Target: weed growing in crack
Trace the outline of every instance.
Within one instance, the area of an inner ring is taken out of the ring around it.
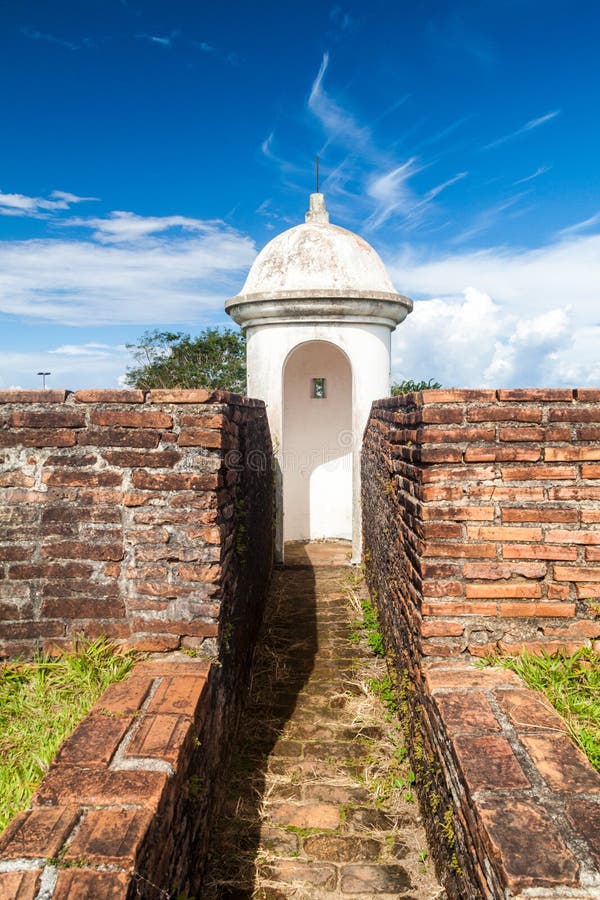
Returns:
[[[378,678],[373,678],[368,681],[369,690],[381,699],[385,706],[390,717],[388,721],[397,714],[398,710],[397,696],[393,680],[388,673]]]
[[[368,646],[376,656],[383,657],[385,652],[384,648],[383,637],[380,630],[376,612],[370,599],[361,600],[361,606],[363,615],[363,619],[359,626],[365,634]]]

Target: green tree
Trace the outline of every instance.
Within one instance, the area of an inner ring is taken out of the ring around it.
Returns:
[[[126,371],[126,384],[140,389],[163,388],[194,388],[223,389],[241,393],[246,392],[246,343],[244,333],[228,328],[205,328],[196,339],[183,332],[146,331],[136,344],[127,345],[133,354],[136,364]]]
[[[410,393],[424,390],[437,389],[442,387],[441,383],[438,382],[433,379],[429,379],[428,381],[420,380],[422,381],[406,380],[393,384],[391,388],[391,395],[394,396],[404,395]]]

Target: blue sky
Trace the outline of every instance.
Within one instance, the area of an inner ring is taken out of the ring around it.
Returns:
[[[398,290],[416,299],[414,312],[393,336],[394,376],[435,379],[454,386],[600,385],[600,64],[600,8],[596,2],[541,0],[396,3],[205,3],[193,2],[0,0],[0,73],[2,116],[0,151],[0,387],[37,387],[39,369],[51,371],[50,386],[75,388],[118,384],[130,358],[125,348],[147,328],[164,327],[196,332],[205,325],[227,324],[222,302],[238,290],[257,251],[276,233],[301,221],[314,180],[314,156],[321,155],[322,184],[333,221],[362,233],[382,254]]]

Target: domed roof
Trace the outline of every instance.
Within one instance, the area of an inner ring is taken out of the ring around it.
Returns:
[[[380,256],[363,238],[346,229],[329,223],[324,207],[314,216],[315,198],[321,199],[323,195],[314,195],[311,199],[311,211],[307,215],[307,221],[283,232],[267,244],[259,254],[251,268],[241,293],[243,295],[262,293],[314,290],[327,291],[342,291],[351,295],[358,291],[396,293]]]
[[[311,194],[305,223],[286,230],[268,243],[255,259],[240,294],[227,301],[226,310],[242,325],[253,324],[257,312],[263,320],[265,303],[269,304],[269,319],[305,318],[310,312],[311,318],[326,319],[359,315],[361,320],[384,313],[381,304],[385,305],[385,319],[393,319],[393,327],[412,309],[412,302],[396,292],[382,260],[373,247],[357,234],[330,223],[323,194]],[[260,303],[263,309],[248,307]],[[363,301],[361,308],[357,307],[357,301]]]

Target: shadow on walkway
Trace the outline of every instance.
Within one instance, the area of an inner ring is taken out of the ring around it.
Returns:
[[[247,706],[241,722],[237,741],[233,751],[228,794],[219,825],[216,829],[203,895],[208,900],[240,900],[253,897],[257,853],[262,840],[269,839],[262,824],[262,812],[267,772],[277,766],[277,760],[268,760],[276,744],[285,753],[282,734],[295,709],[297,700],[312,672],[318,648],[315,577],[313,563],[325,565],[341,558],[340,545],[333,545],[334,553],[327,554],[324,545],[314,554],[305,543],[286,546],[287,567],[275,570],[259,645],[255,657]],[[291,799],[297,794],[294,785],[284,789],[284,797]]]
[[[425,832],[420,822],[400,728],[371,686],[387,683],[385,661],[371,652],[357,622],[361,599],[360,575],[345,566],[349,546],[323,542],[286,548],[287,567],[275,573],[265,625],[252,676],[249,699],[233,761],[226,807],[216,830],[212,859],[202,896],[203,900],[243,900],[333,900],[351,895],[360,900],[440,900],[444,893],[428,865]]]

